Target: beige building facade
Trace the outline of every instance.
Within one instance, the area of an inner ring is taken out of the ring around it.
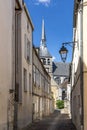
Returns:
[[[5,0],[7,1],[2,0],[0,4],[0,14],[1,18],[0,31],[0,61],[1,59],[0,66],[0,130],[16,130],[25,127],[31,123],[32,123],[32,120],[41,119],[45,116],[46,116],[53,112],[54,108],[54,105],[53,94],[51,91],[51,78],[47,70],[50,70],[47,68],[46,70],[39,57],[34,47],[32,47],[33,33],[34,27],[31,20],[30,15],[26,7],[26,6],[22,0]],[[53,62],[48,58],[48,64]],[[49,67],[52,67],[52,63],[51,66]],[[52,56],[51,59],[52,61]]]
[[[74,35],[73,39],[75,42],[74,48],[73,51],[72,69],[72,100],[72,119],[77,129],[78,130],[86,130],[87,128],[87,102],[86,98],[87,92],[87,61],[87,53],[86,49],[87,45],[87,38],[86,34],[87,30],[87,18],[86,20],[87,12],[87,0],[75,0],[74,5]]]
[[[13,0],[6,1],[8,0],[4,1],[1,1],[0,6],[0,14],[1,18],[0,31],[0,57],[1,61],[0,66],[0,112],[0,130],[10,130],[19,128],[23,127],[32,122],[32,33],[34,28],[28,12],[22,0],[18,0],[12,1]]]
[[[15,51],[14,49],[15,45],[15,34],[14,36],[15,30],[15,16],[14,18],[15,14],[15,1],[9,0],[10,1],[6,0],[6,1],[1,0],[0,5],[0,15],[1,19],[0,30],[0,130],[7,130],[8,124],[7,122],[10,121],[8,120],[12,121],[12,116],[10,112],[10,101],[12,98],[12,94],[10,94],[10,90],[14,88],[15,86],[15,70],[14,61],[15,63],[14,59]],[[10,114],[10,118],[9,120],[9,116]]]
[[[33,33],[32,33],[34,28],[32,22],[30,18],[30,16],[25,4],[23,4],[22,12],[21,15],[21,19],[20,18],[19,21],[20,22],[20,19],[21,21],[21,23],[19,23],[18,22],[18,26],[21,25],[19,29],[17,30],[22,32],[18,32],[20,37],[21,42],[19,43],[18,41],[17,45],[20,44],[20,46],[17,46],[18,50],[18,54],[17,58],[18,62],[17,81],[17,85],[19,82],[18,101],[18,117],[17,121],[18,123],[18,127],[21,128],[26,126],[32,122],[32,37]],[[20,35],[21,33],[21,37]]]
[[[33,87],[32,92],[33,96],[32,94],[33,98],[33,121],[38,119],[42,119],[43,117],[48,115],[53,112],[54,109],[52,108],[53,106],[53,100],[51,90],[51,78],[45,69],[41,61],[35,48],[33,46]]]
[[[51,89],[53,93],[54,105],[54,109],[56,109],[57,108],[56,103],[57,100],[59,100],[59,86],[53,78],[51,76]]]

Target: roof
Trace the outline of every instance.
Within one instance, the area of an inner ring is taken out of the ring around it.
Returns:
[[[70,63],[66,63],[58,62],[57,63],[53,63],[53,75],[57,76],[61,77],[59,76],[69,77]]]
[[[48,47],[40,47],[40,51],[39,54],[42,59],[44,57],[47,58],[45,57],[50,58],[52,57],[47,48]]]
[[[26,13],[28,19],[31,25],[33,30],[34,30],[34,26],[31,19],[30,15],[25,3],[24,4],[24,9]]]
[[[46,70],[42,62],[41,61],[36,49],[33,44],[33,50],[35,53],[35,54],[37,57],[43,68],[45,72],[46,74],[47,72],[47,75],[51,78],[49,74]]]

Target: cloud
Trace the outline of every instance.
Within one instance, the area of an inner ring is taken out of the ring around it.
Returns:
[[[52,62],[53,61],[57,58],[53,56],[52,58]]]
[[[50,3],[50,0],[37,0],[38,2],[45,3]]]
[[[42,4],[46,6],[50,6],[49,5],[51,2],[51,0],[36,0],[36,4],[35,2],[36,5]]]

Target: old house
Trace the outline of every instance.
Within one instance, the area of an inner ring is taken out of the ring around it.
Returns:
[[[35,48],[33,46],[33,87],[32,92],[33,96],[32,94],[33,98],[33,120],[40,119],[42,119],[43,116],[46,116],[53,112],[54,108],[53,107],[53,100],[51,90],[51,78],[47,71],[45,69],[41,61]]]
[[[14,92],[15,90],[15,72],[16,74],[15,65],[16,63],[15,54],[16,56],[15,49],[16,51],[15,46],[15,18],[16,10],[14,9],[20,10],[21,13],[22,5],[22,0],[13,0],[15,1],[9,0],[5,0],[7,1],[1,1],[0,6],[0,14],[1,18],[0,31],[0,61],[1,59],[0,66],[0,104],[0,130],[6,130],[11,128],[12,129],[14,125],[14,107],[15,105],[14,100],[16,97],[14,96],[16,96]]]
[[[17,52],[16,53],[16,64],[17,62],[16,71],[16,75],[17,79],[16,77],[17,87],[18,87],[20,88],[17,88],[18,96],[18,109],[17,113],[18,113],[17,115],[18,119],[17,117],[18,127],[21,128],[27,126],[28,124],[32,122],[32,40],[33,30],[34,28],[28,11],[25,4],[23,4],[22,13],[17,13],[17,20],[18,22],[16,27],[17,29],[16,31],[17,37],[18,38],[19,35],[19,39],[17,39],[15,40],[17,41],[16,46],[17,48],[15,49],[19,51]],[[18,33],[17,31],[18,30]]]
[[[16,130],[18,126],[18,128],[23,127],[32,122],[32,39],[33,25],[28,12],[24,3],[22,0],[11,0],[7,1],[1,1],[0,6],[0,14],[1,18],[0,31],[0,37],[1,35],[0,42],[0,57],[1,61],[0,66],[0,104],[1,102],[0,109],[0,130],[12,130],[13,128]]]
[[[87,128],[87,101],[86,97],[87,93],[87,61],[87,53],[86,49],[87,45],[87,38],[86,34],[87,30],[87,18],[86,20],[87,12],[87,0],[75,0],[74,3],[74,12],[73,29],[73,36],[74,46],[73,51],[72,68],[72,75],[71,79],[72,85],[72,120],[75,125],[77,129],[78,130],[86,130]]]

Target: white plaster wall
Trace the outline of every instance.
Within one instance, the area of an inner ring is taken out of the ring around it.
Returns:
[[[67,98],[70,102],[71,96],[71,84],[67,84]]]
[[[59,100],[62,100],[62,89],[63,88],[59,87],[59,91],[58,92],[59,96]]]
[[[80,122],[81,110],[80,112],[81,108],[80,100],[81,102],[80,91],[80,79],[79,79],[74,89],[73,88],[72,97],[72,120],[75,125],[77,129],[78,130],[80,130]]]
[[[43,75],[44,80],[48,82],[49,84],[47,87],[50,87],[48,88],[47,88],[46,89],[46,84],[43,84],[42,80],[40,79],[42,78],[39,78],[35,80],[37,82],[33,83],[33,103],[35,107],[34,111],[35,111],[33,115],[33,120],[38,119],[40,119],[44,116],[49,115],[50,112],[51,114],[52,110],[51,111],[50,106],[51,108],[53,107],[49,105],[54,105],[50,103],[50,100],[52,99],[47,99],[50,97],[51,93],[50,83],[51,81],[49,80],[51,80],[49,75],[46,71],[42,63],[39,58],[40,57],[36,54],[35,47],[33,50],[33,63],[39,71],[41,75],[42,77]],[[38,86],[37,81],[38,80],[40,80],[40,86]],[[47,90],[49,89],[49,91]]]
[[[13,14],[12,9],[12,0],[1,0],[0,3],[0,130],[6,130],[7,116],[7,109],[9,94],[9,90],[12,86],[12,12]]]

